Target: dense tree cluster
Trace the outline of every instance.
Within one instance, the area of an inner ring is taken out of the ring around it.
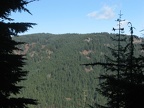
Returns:
[[[101,71],[101,67],[97,68],[93,67],[85,67],[79,64],[90,62],[93,62],[102,58],[104,53],[108,52],[106,48],[107,45],[112,45],[109,38],[112,34],[104,33],[82,34],[61,34],[57,35],[51,34],[45,33],[47,34],[41,33],[43,34],[35,34],[18,37],[14,37],[14,39],[20,42],[25,40],[26,44],[20,47],[25,51],[16,53],[26,53],[27,57],[27,64],[24,69],[30,70],[29,74],[26,81],[21,83],[22,85],[27,87],[22,92],[23,96],[29,96],[39,100],[39,104],[36,108],[42,107],[46,107],[75,108],[80,107],[84,105],[84,90],[86,95],[86,103],[92,103],[96,85],[98,83],[95,78],[98,76]]]
[[[84,66],[79,64],[88,63],[92,63],[96,61],[106,62],[104,58],[105,54],[111,55],[111,53],[107,47],[114,47],[118,43],[111,40],[111,37],[114,38],[115,34],[102,33],[82,34],[57,34],[57,35],[46,33],[47,34],[43,33],[39,34],[34,34],[13,38],[20,42],[26,42],[26,44],[21,46],[25,51],[16,53],[26,53],[28,60],[25,69],[30,70],[27,81],[20,83],[28,88],[23,89],[22,94],[24,96],[33,98],[38,99],[40,104],[36,107],[55,107],[74,108],[81,107],[85,105],[93,103],[93,98],[94,96],[98,102],[100,102],[103,106],[106,101],[100,94],[95,93],[95,89],[100,81],[96,78],[103,73],[104,69],[99,66]],[[138,45],[142,42],[136,39],[135,44],[136,49],[138,49]],[[128,42],[129,36],[123,36],[123,38],[128,38],[126,39]],[[124,42],[123,47],[127,44]],[[140,53],[137,51],[136,56]]]

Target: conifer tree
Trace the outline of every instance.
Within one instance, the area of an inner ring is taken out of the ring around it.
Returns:
[[[84,64],[87,65],[101,65],[105,70],[106,68],[106,73],[100,75],[99,79],[103,81],[99,84],[99,88],[97,88],[97,91],[105,97],[107,98],[107,102],[106,106],[100,105],[97,103],[95,103],[95,106],[101,108],[140,108],[144,107],[144,103],[143,99],[142,99],[144,95],[143,91],[144,91],[144,66],[144,58],[142,55],[138,55],[137,58],[134,53],[135,51],[134,40],[132,39],[139,37],[133,36],[133,27],[131,23],[129,21],[130,26],[130,30],[131,36],[126,36],[120,35],[121,30],[123,30],[123,28],[121,28],[121,15],[120,13],[120,18],[116,20],[119,22],[119,26],[118,31],[119,29],[119,35],[118,33],[117,37],[112,38],[113,41],[116,41],[117,44],[115,48],[109,48],[111,52],[112,56],[112,58],[106,55],[105,57],[106,61],[105,63],[98,62],[90,64]],[[91,106],[91,108],[94,108],[94,106]],[[115,30],[117,29],[112,29]]]
[[[23,44],[23,42],[17,42],[11,38],[14,36],[18,35],[18,33],[22,33],[26,31],[34,25],[36,24],[32,23],[17,23],[11,22],[15,20],[9,17],[10,16],[12,12],[20,12],[24,11],[29,13],[31,14],[29,10],[25,7],[28,3],[32,2],[33,1],[23,0],[0,0],[0,8],[1,6],[0,13],[0,108],[25,108],[29,105],[28,104],[36,105],[37,104],[37,100],[21,97],[17,97],[16,95],[20,93],[20,91],[23,87],[18,85],[19,82],[26,79],[27,74],[28,72],[22,69],[25,64],[25,59],[24,55],[19,55],[14,53],[14,50],[20,50],[17,45]],[[36,0],[32,0],[34,1]]]
[[[128,50],[126,56],[127,54],[127,58],[125,64],[125,70],[123,76],[123,86],[120,88],[122,88],[124,92],[123,91],[123,96],[122,98],[124,105],[125,108],[143,108],[144,106],[144,101],[143,99],[144,95],[144,91],[143,93],[144,89],[144,57],[142,53],[141,52],[141,47],[142,46],[138,45],[140,47],[139,50],[139,55],[136,56],[135,51],[134,39],[141,39],[139,38],[138,37],[133,35],[133,27],[131,23],[129,21],[130,27],[130,29],[131,35],[129,39],[129,43],[127,48]]]

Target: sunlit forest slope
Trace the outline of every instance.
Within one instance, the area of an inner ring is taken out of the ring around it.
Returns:
[[[88,104],[92,104],[95,98],[102,103],[104,102],[103,98],[96,93],[95,90],[99,81],[97,78],[104,70],[99,66],[95,67],[90,66],[86,66],[80,65],[86,63],[90,63],[98,61],[104,61],[104,54],[110,54],[107,47],[110,47],[116,44],[111,41],[110,36],[114,36],[115,34],[102,33],[80,34],[57,34],[41,33],[39,34],[34,34],[15,37],[16,40],[26,42],[24,45],[20,46],[24,51],[15,51],[15,53],[20,54],[26,54],[27,59],[26,63],[27,63],[24,69],[30,71],[25,81],[20,84],[25,87],[21,93],[21,97],[22,96],[33,98],[38,100],[39,104],[38,103],[37,108],[80,108]],[[141,40],[135,40],[134,43],[141,43]]]

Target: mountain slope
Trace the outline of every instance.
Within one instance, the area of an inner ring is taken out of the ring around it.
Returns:
[[[24,96],[32,98],[38,99],[40,104],[36,108],[76,108],[84,106],[86,102],[86,104],[92,104],[94,96],[97,96],[97,101],[101,101],[102,104],[104,101],[101,96],[97,95],[93,95],[96,93],[95,90],[96,87],[99,82],[97,78],[103,71],[100,66],[94,67],[90,66],[86,67],[80,64],[95,62],[96,61],[104,61],[104,54],[109,54],[107,47],[113,45],[110,39],[110,36],[114,36],[114,34],[103,33],[81,34],[62,34],[58,35],[41,33],[42,34],[35,34],[22,36],[13,38],[19,41],[23,41],[27,43],[20,47],[24,50],[21,52],[14,52],[20,54],[26,54],[27,58],[27,63],[24,69],[29,70],[29,74],[26,80],[20,84],[26,87],[21,93],[21,96]]]

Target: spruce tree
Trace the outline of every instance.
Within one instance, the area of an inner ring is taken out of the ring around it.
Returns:
[[[128,50],[126,56],[127,54],[127,58],[125,64],[126,65],[125,68],[125,73],[123,75],[123,86],[120,88],[122,88],[124,92],[123,94],[123,98],[122,98],[124,102],[123,101],[125,108],[143,108],[144,106],[144,101],[143,99],[144,95],[144,91],[143,93],[144,89],[144,57],[142,52],[141,54],[141,48],[142,46],[140,44],[136,46],[140,46],[139,47],[138,49],[139,53],[138,55],[135,54],[136,44],[135,46],[134,43],[134,39],[141,39],[139,38],[138,37],[133,35],[133,28],[134,28],[130,22],[129,21],[130,27],[130,29],[131,35],[129,39],[129,43],[127,48]]]
[[[120,15],[119,19],[115,20],[118,22],[118,29],[113,28],[114,31],[117,30],[120,32],[113,37],[111,37],[111,38],[114,44],[114,48],[108,47],[109,51],[110,50],[112,57],[109,55],[105,55],[105,62],[97,62],[89,64],[83,64],[86,65],[93,65],[91,66],[97,65],[101,65],[106,71],[106,73],[101,74],[99,77],[100,82],[99,87],[96,88],[96,91],[103,95],[105,98],[106,96],[107,101],[106,105],[100,105],[99,103],[95,103],[95,105],[90,107],[95,108],[95,107],[102,108],[120,108],[121,105],[122,107],[122,103],[120,101],[120,95],[122,95],[122,90],[120,88],[120,84],[121,74],[123,71],[123,69],[122,68],[125,62],[125,54],[126,50],[123,44],[127,43],[126,42],[126,38],[123,34],[122,36],[121,33],[124,29],[125,28],[121,28],[121,21],[122,23],[121,16],[121,12]]]
[[[88,64],[84,64],[87,65],[101,65],[105,70],[106,68],[106,73],[100,75],[99,79],[102,80],[98,88],[97,86],[96,90],[105,97],[107,98],[107,104],[105,105],[101,105],[97,103],[95,103],[95,106],[92,106],[90,107],[93,108],[97,107],[102,108],[106,108],[104,107],[111,108],[142,108],[144,107],[144,103],[143,99],[142,99],[144,95],[143,91],[144,91],[144,65],[144,58],[141,54],[137,56],[134,54],[135,52],[134,38],[139,38],[133,35],[133,27],[131,23],[129,21],[130,27],[130,31],[131,35],[129,36],[125,36],[120,34],[123,29],[122,27],[121,29],[121,15],[120,13],[120,18],[116,20],[119,22],[119,27],[117,30],[119,30],[119,34],[116,37],[112,38],[112,41],[116,41],[117,45],[116,44],[114,48],[109,48],[112,55],[112,57],[106,55],[105,57],[106,61],[105,63],[99,62]],[[113,30],[116,30],[116,29],[113,28]]]
[[[12,12],[20,12],[24,11],[29,13],[31,14],[29,10],[26,7],[26,5],[33,1],[23,0],[0,0],[0,8],[1,6],[0,13],[0,108],[25,108],[29,105],[28,104],[36,105],[37,104],[37,100],[21,97],[17,97],[16,95],[20,93],[20,91],[23,87],[18,85],[19,82],[26,79],[27,74],[28,72],[22,69],[25,64],[25,56],[20,54],[15,54],[14,51],[16,50],[20,50],[18,47],[18,45],[23,44],[23,42],[17,42],[11,38],[13,37],[11,36],[16,36],[19,34],[17,33],[22,33],[26,31],[34,25],[36,24],[32,23],[17,23],[11,22],[15,20],[9,17],[10,16]],[[32,0],[34,1],[36,0]]]

